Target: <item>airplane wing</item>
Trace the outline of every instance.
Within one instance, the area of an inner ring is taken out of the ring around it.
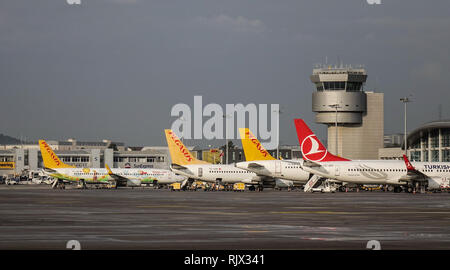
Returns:
[[[310,167],[321,167],[323,166],[319,163],[309,160],[304,160],[303,165],[303,166]]]
[[[405,162],[405,164],[407,168],[407,174],[401,177],[400,180],[404,181],[419,182],[423,182],[428,181],[428,179],[429,177],[423,173],[415,169],[415,167],[411,164],[406,155],[403,155],[403,158]]]
[[[269,187],[267,186],[274,187],[275,185],[275,178],[267,176],[257,174],[257,176],[253,178],[248,179],[243,181],[244,183],[254,185],[262,185],[265,187]]]
[[[117,174],[114,174],[111,170],[107,164],[105,164],[105,167],[107,170],[108,175],[111,177],[116,181],[118,187],[119,186],[126,186],[128,182],[130,179]]]
[[[42,170],[44,173],[44,174],[55,177],[61,177],[62,179],[63,175],[60,174],[57,170],[46,167],[43,167]]]
[[[172,163],[171,166],[171,168],[175,170],[182,171],[182,172],[187,174],[194,175],[194,174],[188,167],[184,166],[174,163]]]
[[[251,162],[253,163],[249,163],[248,166],[248,168],[252,168],[256,169],[260,168],[264,168],[264,166],[257,163]]]
[[[288,163],[292,165],[297,165],[301,166],[301,162],[294,161],[290,160],[292,161],[286,160],[285,160],[282,162]]]
[[[44,173],[57,173],[57,171],[53,169],[47,167],[43,167],[42,170]]]

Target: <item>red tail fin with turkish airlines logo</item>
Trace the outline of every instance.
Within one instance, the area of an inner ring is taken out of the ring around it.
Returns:
[[[342,158],[334,155],[328,152],[327,150],[316,136],[302,119],[294,119],[295,124],[298,138],[303,157],[306,160],[321,162],[330,161],[349,161],[349,159]]]

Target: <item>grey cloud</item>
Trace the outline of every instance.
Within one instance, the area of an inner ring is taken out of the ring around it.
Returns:
[[[104,1],[113,3],[122,4],[135,4],[141,1],[139,0],[104,0]]]
[[[421,0],[382,1],[383,5],[371,6],[356,0],[330,0],[316,1],[280,0],[82,0],[82,7],[69,6],[62,0],[16,0],[0,2],[0,82],[0,113],[6,116],[1,132],[12,136],[25,135],[31,138],[50,137],[55,139],[73,137],[92,140],[104,138],[123,140],[131,144],[165,144],[162,130],[171,125],[170,108],[180,102],[192,105],[194,95],[203,95],[205,103],[244,103],[279,103],[282,111],[280,125],[282,142],[296,144],[297,140],[292,122],[293,117],[303,117],[323,139],[326,129],[324,125],[314,124],[314,114],[311,110],[311,94],[314,89],[309,79],[313,64],[324,61],[326,55],[331,64],[339,57],[346,64],[364,64],[369,71],[367,90],[376,89],[385,93],[385,132],[402,132],[403,115],[399,111],[399,97],[415,92],[408,114],[408,126],[413,128],[422,123],[436,118],[437,104],[443,103],[443,117],[450,118],[448,82],[447,77],[450,65],[450,18],[448,14],[450,4],[449,0],[436,0],[431,3]]]
[[[411,72],[411,76],[416,79],[423,80],[429,82],[435,82],[440,80],[444,75],[444,73],[447,73],[448,69],[449,68],[445,69],[444,68],[441,63],[437,62],[427,62],[422,65],[418,67],[414,67]]]
[[[227,15],[221,14],[221,15],[210,17],[197,17],[195,20],[197,23],[219,29],[227,30],[237,32],[250,32],[259,33],[265,31],[266,27],[262,21],[258,19],[249,19],[242,16],[232,17]]]

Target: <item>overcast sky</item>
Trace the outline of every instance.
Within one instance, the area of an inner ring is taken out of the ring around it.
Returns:
[[[382,0],[382,5],[368,5],[366,0],[158,0],[82,0],[82,6],[68,5],[65,0],[5,0],[0,2],[0,133],[18,137],[56,139],[100,140],[106,138],[125,142],[129,145],[165,145],[162,129],[171,127],[170,109],[178,102],[193,106],[194,95],[203,95],[203,104],[251,103],[280,104],[282,112],[280,120],[282,144],[297,144],[293,121],[294,117],[304,118],[321,138],[326,138],[326,126],[314,124],[314,114],[311,110],[311,94],[314,89],[309,79],[314,63],[337,63],[338,59],[346,64],[364,65],[369,73],[366,89],[385,93],[385,133],[403,132],[403,108],[398,98],[412,93],[414,102],[409,104],[409,128],[413,129],[421,124],[438,118],[438,107],[442,104],[442,118],[450,118],[450,89],[449,85],[450,65],[450,0]]]

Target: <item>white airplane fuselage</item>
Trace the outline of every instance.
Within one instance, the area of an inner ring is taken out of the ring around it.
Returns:
[[[407,183],[407,170],[404,162],[399,160],[354,160],[352,161],[341,161],[317,162],[322,166],[303,166],[304,170],[323,177],[351,183],[362,184],[381,184],[402,185]],[[428,186],[432,188],[448,188],[450,179],[450,163],[434,162],[414,162],[414,166],[416,170],[426,175],[428,182]]]
[[[173,172],[194,179],[204,181],[204,182],[215,183],[218,181],[225,184],[243,183],[248,184],[258,184],[261,180],[259,176],[254,173],[241,169],[237,168],[233,165],[213,164],[193,164],[191,165],[184,165],[183,168],[178,168],[176,165],[171,168]]]
[[[236,167],[247,170],[257,174],[275,178],[280,178],[293,181],[297,183],[306,183],[310,177],[310,173],[302,169],[300,161],[303,160],[260,160],[258,161],[252,161],[242,162],[236,163]],[[252,166],[252,164],[257,164],[261,166]]]

